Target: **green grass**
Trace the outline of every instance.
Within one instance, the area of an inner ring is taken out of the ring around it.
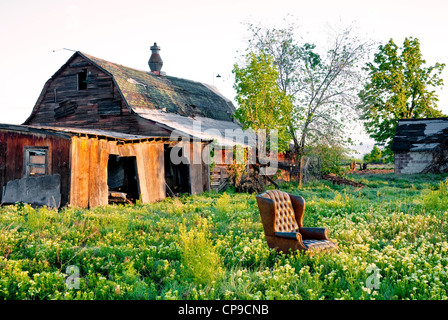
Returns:
[[[423,175],[399,176],[384,174],[347,177],[367,185],[361,189],[333,184],[327,181],[316,181],[308,183],[300,190],[294,182],[282,186],[283,190],[303,196],[306,200],[305,226],[327,227],[333,240],[338,243],[339,251],[311,256],[297,253],[280,254],[267,248],[254,194],[235,194],[232,190],[218,194],[213,192],[167,200],[147,205],[115,205],[86,210],[68,207],[59,211],[43,208],[36,210],[26,205],[0,207],[0,299],[358,299],[448,299],[448,182],[442,182],[448,175]],[[68,265],[79,268],[79,288],[71,288],[65,284],[73,278],[68,272]],[[370,286],[374,268],[380,276],[377,289]]]

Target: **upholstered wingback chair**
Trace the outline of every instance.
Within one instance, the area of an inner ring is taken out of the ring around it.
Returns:
[[[337,248],[336,244],[328,239],[328,229],[324,228],[309,228],[303,227],[303,217],[305,209],[305,201],[301,196],[297,196],[278,190],[269,190],[256,197],[268,247],[287,253],[290,249],[294,250],[318,252],[319,251],[332,250]]]

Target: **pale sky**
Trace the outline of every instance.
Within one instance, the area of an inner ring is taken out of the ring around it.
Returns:
[[[245,50],[247,31],[243,22],[261,23],[270,26],[282,26],[281,22],[289,13],[300,26],[298,32],[308,40],[321,44],[326,26],[338,23],[355,25],[368,38],[384,44],[391,38],[400,46],[405,38],[411,36],[420,39],[423,56],[429,65],[439,62],[448,63],[448,43],[444,34],[448,31],[448,3],[444,0],[368,0],[315,0],[311,1],[295,0],[188,0],[129,0],[125,1],[87,0],[70,1],[52,0],[0,0],[0,38],[1,42],[0,59],[0,123],[20,124],[28,117],[45,83],[74,52],[66,50],[56,50],[63,48],[82,51],[97,57],[127,66],[143,70],[149,70],[147,62],[151,53],[150,47],[155,41],[161,48],[161,56],[164,62],[162,70],[169,75],[206,83],[213,84],[229,99],[234,99],[232,68],[239,55],[237,51]],[[439,107],[444,113],[448,113],[448,89],[439,91]],[[448,68],[441,76],[448,82]],[[222,78],[214,78],[219,73]]]

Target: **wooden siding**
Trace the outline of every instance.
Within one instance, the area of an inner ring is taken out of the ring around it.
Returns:
[[[169,136],[171,132],[151,121],[142,118],[128,108],[111,76],[80,56],[77,56],[54,75],[47,83],[37,102],[32,114],[25,124],[32,125],[67,127],[100,129],[140,135],[155,136]],[[87,70],[88,78],[87,89],[78,91],[78,74],[85,69]]]
[[[210,190],[209,165],[205,163],[202,158],[202,153],[205,147],[209,150],[207,146],[199,141],[189,143],[190,151],[190,163],[189,167],[190,171],[190,190],[191,194],[196,194],[200,193],[204,191]]]
[[[210,191],[211,189],[211,181],[210,179],[211,175],[210,170],[210,166],[209,164],[204,162],[204,158],[202,161],[202,177],[203,191]],[[206,152],[208,156],[209,154],[210,156],[210,145],[208,144],[203,143],[201,144],[202,148],[202,153]],[[206,160],[209,161],[210,159]]]
[[[14,131],[0,130],[0,190],[5,186],[7,182],[11,180],[20,179],[24,177],[24,147],[44,147],[48,148],[47,158],[48,156],[48,174],[59,174],[61,177],[61,205],[65,205],[68,201],[69,189],[70,182],[69,165],[70,137],[65,138],[58,136],[49,134],[23,133]]]
[[[107,170],[109,155],[113,154],[123,157],[127,157],[132,156],[136,158],[138,179],[142,202],[147,203],[157,201],[165,198],[164,160],[163,147],[163,143],[150,142],[132,143],[123,144],[115,141],[100,140],[92,138],[88,138],[72,137],[71,152],[71,183],[70,204],[79,207],[92,207],[108,204]]]

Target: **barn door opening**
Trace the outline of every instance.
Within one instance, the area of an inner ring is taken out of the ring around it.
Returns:
[[[139,199],[140,192],[137,171],[137,163],[135,157],[121,157],[117,155],[109,155],[108,166],[108,177],[109,199],[109,203],[135,203],[137,199]]]
[[[164,149],[165,178],[167,186],[167,192],[170,196],[174,195],[178,195],[184,193],[190,193],[190,182],[189,165],[182,162],[178,164],[173,163],[170,158],[172,147],[165,145]]]

